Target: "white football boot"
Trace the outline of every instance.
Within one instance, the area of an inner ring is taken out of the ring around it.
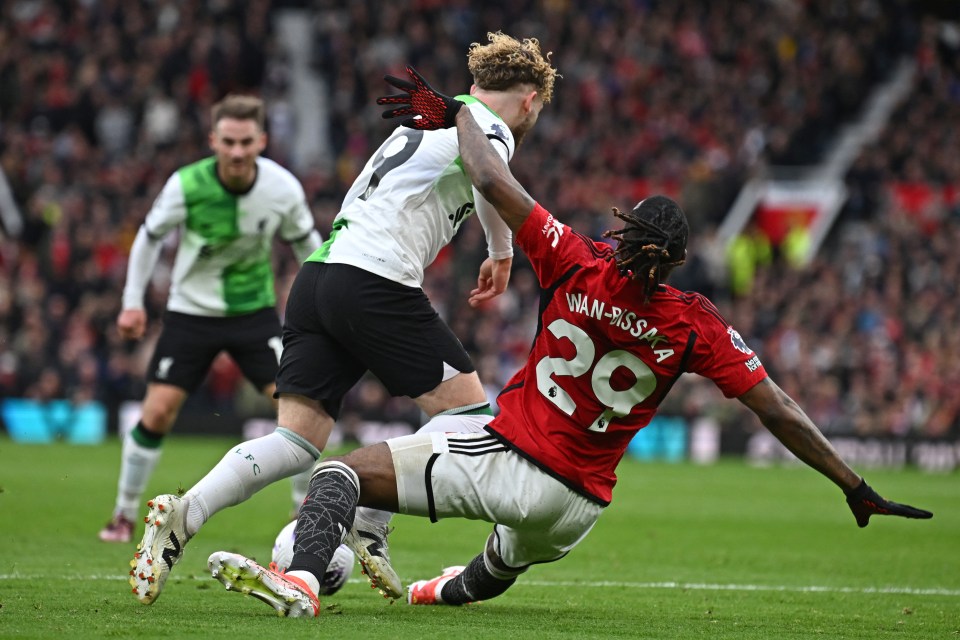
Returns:
[[[234,553],[219,551],[212,554],[208,560],[208,567],[212,576],[222,583],[227,590],[250,595],[270,605],[279,616],[294,617],[316,617],[320,611],[319,599],[301,579],[278,572],[272,568],[264,568],[253,560]]]
[[[402,597],[404,592],[402,582],[391,565],[387,540],[389,530],[386,524],[372,523],[358,518],[354,526],[346,536],[343,541],[357,556],[363,572],[369,579],[372,587],[379,590],[385,598],[397,599]]]
[[[149,511],[145,519],[145,532],[132,561],[129,582],[133,588],[133,592],[142,604],[150,605],[158,598],[173,567],[182,557],[184,548],[189,538],[186,532],[185,526],[188,502],[176,495],[166,494],[158,496],[147,502]]]

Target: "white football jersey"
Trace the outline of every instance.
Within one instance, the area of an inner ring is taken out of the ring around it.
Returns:
[[[461,163],[456,127],[428,132],[402,127],[396,128],[370,159],[349,190],[328,239],[308,260],[322,262],[348,264],[408,286],[421,287],[425,269],[452,238],[462,223],[474,213],[476,207],[487,206],[492,213],[487,219],[502,223],[495,211],[475,190]],[[498,114],[474,97],[462,95],[456,97],[464,103],[505,161],[509,162],[515,149],[514,135]],[[509,230],[504,224],[494,232],[485,227],[492,258],[505,258],[512,255]],[[505,246],[492,249],[491,233],[506,234]]]
[[[202,316],[225,316],[249,313],[275,305],[274,278],[271,263],[272,241],[275,233],[288,242],[296,242],[311,235],[315,225],[301,185],[293,175],[274,161],[257,157],[257,177],[246,193],[232,193],[223,186],[216,173],[216,157],[210,157],[179,169],[170,177],[146,217],[143,228],[154,243],[179,226],[182,231],[175,259],[167,308],[173,311]],[[131,277],[129,272],[124,294],[124,308],[141,307],[147,279]]]

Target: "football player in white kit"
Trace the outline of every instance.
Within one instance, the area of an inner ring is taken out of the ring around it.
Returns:
[[[230,354],[248,380],[272,401],[282,345],[271,261],[273,240],[276,235],[291,245],[300,263],[321,244],[301,183],[288,171],[275,162],[259,155],[266,146],[264,103],[257,97],[232,95],[213,106],[210,145],[214,155],[181,168],[170,177],[147,214],[132,246],[117,328],[123,338],[141,339],[146,329],[145,293],[161,254],[164,240],[175,228],[181,231],[162,330],[147,372],[148,384],[140,419],[123,441],[117,496],[113,516],[98,536],[105,542],[129,542],[140,508],[142,495],[161,455],[163,438],[169,433],[187,396],[198,388],[221,350]]]
[[[454,130],[421,131],[399,126],[373,155],[349,191],[327,241],[303,265],[291,289],[284,320],[283,352],[277,377],[278,429],[272,434],[234,446],[214,468],[182,497],[162,495],[149,502],[148,527],[130,570],[133,591],[144,605],[154,603],[188,539],[217,511],[243,501],[269,483],[309,469],[319,457],[335,421],[344,395],[368,370],[375,374],[393,396],[410,396],[440,431],[445,428],[443,416],[451,416],[451,429],[481,428],[493,418],[487,397],[465,349],[435,311],[422,289],[423,272],[469,216],[476,213],[486,232],[489,256],[481,265],[477,288],[470,293],[473,306],[505,291],[512,261],[512,234],[493,208],[475,191],[460,162],[457,136]],[[501,33],[491,33],[487,44],[474,43],[468,51],[468,66],[474,80],[469,95],[458,96],[474,114],[494,148],[506,162],[551,98],[556,72],[535,38],[518,40]],[[387,597],[402,597],[404,588],[390,566],[385,544],[389,513],[369,511],[360,513],[345,541],[358,555],[370,579]]]

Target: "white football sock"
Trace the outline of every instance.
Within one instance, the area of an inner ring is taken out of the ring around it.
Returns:
[[[311,572],[303,570],[287,572],[285,575],[298,578],[305,582],[312,591],[314,595],[318,595],[320,584],[318,578]]]
[[[297,513],[304,501],[308,492],[309,484],[312,473],[312,468],[291,477],[291,494],[293,506],[293,512]]]
[[[185,497],[189,500],[186,527],[188,535],[192,536],[212,515],[225,508],[242,502],[264,487],[275,481],[309,469],[320,455],[320,451],[300,436],[285,428],[278,427],[276,431],[266,436],[242,443],[232,448],[211,471],[188,491]]]
[[[425,424],[418,429],[417,433],[439,432],[452,433],[477,433],[484,432],[484,426],[493,420],[494,416],[482,414],[456,415],[451,415],[444,413],[436,415]]]
[[[372,528],[376,531],[387,526],[391,520],[394,514],[388,511],[358,506],[356,510],[354,521],[354,526],[361,530],[368,530]]]
[[[145,447],[135,441],[131,434],[127,434],[122,445],[121,462],[116,503],[114,514],[119,513],[131,521],[135,521],[138,517],[142,506],[141,501],[148,482],[162,454],[162,448],[158,447],[153,448]]]

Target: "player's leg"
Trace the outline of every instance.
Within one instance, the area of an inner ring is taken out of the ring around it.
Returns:
[[[291,489],[291,502],[290,519],[295,518],[306,497],[308,491],[311,474],[311,470],[309,468],[290,477]]]
[[[354,528],[349,533],[345,542],[359,557],[364,574],[368,576],[373,586],[389,597],[396,598],[401,597],[403,592],[402,582],[393,568],[389,554],[388,537],[391,530],[390,525],[393,515],[390,511],[365,507],[357,507]],[[437,388],[438,393],[431,393],[431,401],[424,403],[418,402],[423,410],[425,403],[432,408],[454,404],[454,408],[438,414],[419,429],[418,433],[438,432],[475,433],[483,431],[483,427],[494,418],[486,400],[461,406],[455,398],[467,399],[475,396],[470,391],[470,377],[479,385],[479,380],[475,373],[456,375],[453,379],[441,383]],[[459,378],[464,384],[455,383]],[[446,402],[439,402],[442,397]]]
[[[280,398],[278,413],[278,427],[273,433],[235,445],[204,477],[188,490],[183,499],[189,504],[186,525],[187,536],[192,537],[210,517],[224,509],[244,501],[261,489],[274,482],[309,469],[319,457],[333,421],[317,401],[293,394],[283,394]]]
[[[274,481],[308,470],[318,458],[328,439],[343,396],[364,372],[364,368],[341,345],[341,340],[327,331],[323,316],[329,303],[324,284],[329,278],[323,264],[309,263],[299,271],[291,290],[286,310],[282,352],[276,378],[276,393],[278,397],[278,428],[274,433],[233,446],[218,464],[184,495],[191,502],[186,531],[192,536],[208,518],[222,509],[239,503]],[[250,358],[236,345],[230,349],[239,362],[248,363]],[[259,351],[264,362],[271,357],[264,347]]]
[[[143,416],[123,439],[121,450],[121,461],[115,505],[111,521],[100,531],[99,538],[106,542],[130,542],[135,522],[140,512],[144,491],[161,456],[164,437],[168,434],[187,395],[186,391],[171,385],[153,383],[149,385],[143,402]]]
[[[516,533],[508,527],[497,525],[488,538],[483,552],[474,557],[466,566],[454,566],[445,568],[439,577],[417,581],[408,586],[408,603],[419,605],[452,605],[457,606],[490,599],[502,594],[513,585],[521,574],[526,572],[531,565],[559,560],[587,533],[588,528],[571,543],[561,544],[546,531],[541,532],[525,530],[523,537],[537,537],[535,546],[540,548],[534,554],[530,548],[526,548],[522,560],[514,553],[516,565],[512,566],[503,560],[499,549],[503,544],[508,532]]]
[[[317,463],[313,470],[307,498],[301,508],[296,527],[293,557],[287,570],[282,576],[251,563],[248,559],[225,552],[211,554],[208,564],[214,577],[221,581],[228,590],[245,591],[271,605],[283,615],[301,615],[309,610],[308,603],[314,602],[330,560],[353,522],[355,509],[362,491],[371,506],[396,510],[396,489],[390,451],[386,444],[381,443],[352,452],[345,458],[333,458]],[[364,475],[362,480],[352,466],[358,467]],[[237,588],[238,580],[242,582],[241,588]]]
[[[273,433],[241,443],[232,448],[210,472],[190,489],[184,497],[190,502],[186,526],[187,533],[192,537],[211,516],[224,509],[244,501],[272,482],[295,474],[308,473],[310,468],[320,455],[333,421],[318,401],[293,394],[284,394],[278,402],[277,415],[278,427]]]
[[[377,465],[366,465],[367,460],[349,455],[345,458],[357,471],[362,483],[361,498],[354,526],[343,542],[352,549],[360,559],[372,584],[386,596],[397,598],[403,594],[402,583],[390,563],[386,547],[386,520],[378,523],[384,529],[363,529],[365,513],[388,514],[397,511],[436,518],[437,514],[430,499],[434,487],[425,485],[424,478],[437,478],[432,462],[436,453],[446,451],[447,438],[455,431],[479,430],[489,421],[489,416],[437,416],[415,435],[386,441],[391,453],[392,466],[377,460]],[[469,433],[470,443],[467,448],[475,452],[476,448],[503,451],[504,447],[487,433]],[[469,482],[458,487],[466,493],[476,490]],[[464,515],[455,509],[445,515]],[[374,497],[384,500],[378,503]]]
[[[261,599],[282,611],[289,609],[283,602],[295,602],[298,611],[315,598],[322,576],[353,517],[356,504],[431,518],[462,517],[492,521],[499,519],[524,527],[497,525],[484,551],[463,570],[450,571],[438,579],[415,584],[418,599],[410,598],[415,604],[456,604],[494,597],[505,591],[530,564],[560,559],[588,533],[603,508],[579,495],[511,451],[490,434],[448,434],[435,432],[415,434],[360,449],[342,457],[317,463],[296,529],[294,556],[286,575],[300,586],[291,590],[291,584],[263,571],[248,572],[248,586]],[[217,568],[229,554],[218,552],[210,557],[215,577],[228,584]]]
[[[349,350],[373,372],[393,396],[410,396],[429,417],[444,413],[489,410],[489,402],[469,356],[458,339],[438,315],[421,289],[402,285],[345,265],[328,265],[340,268],[343,303],[351,308],[330,318],[331,324],[339,326],[332,332],[350,339]]]
[[[182,557],[186,544],[207,520],[222,509],[240,503],[268,484],[309,468],[320,455],[320,449],[312,443],[325,444],[326,437],[322,433],[325,423],[328,430],[333,421],[319,406],[318,402],[301,396],[281,395],[278,415],[281,422],[293,427],[279,427],[273,433],[236,445],[197,483],[182,498],[171,494],[158,496],[149,502],[146,531],[135,556],[130,582],[137,597],[144,604],[151,604],[158,598],[173,567]],[[308,440],[293,429],[313,435]]]
[[[473,410],[474,411],[486,410],[487,415],[492,415],[487,397],[476,371],[459,371],[447,365],[444,378],[433,389],[413,398],[419,407],[430,417],[445,414],[458,414]]]
[[[401,285],[366,273],[351,282],[364,321],[356,331],[358,335],[351,348],[367,365],[393,396],[409,396],[431,417],[449,413],[451,418],[444,427],[433,426],[438,429],[454,431],[480,429],[493,416],[487,398],[469,357],[460,342],[435,311],[422,290]],[[344,542],[358,555],[364,570],[374,586],[392,597],[402,596],[402,584],[391,565],[387,538],[391,513],[362,508],[357,510],[357,523]]]
[[[516,569],[509,567],[500,559],[495,547],[495,534],[491,534],[488,538],[483,552],[474,557],[468,565],[447,567],[440,575],[432,579],[416,581],[408,587],[408,603],[417,605],[442,604],[457,606],[490,599],[501,595],[515,583],[518,576],[528,568]]]
[[[306,497],[309,487],[310,469],[291,476],[291,507],[290,518],[294,519],[299,511],[299,509]]]
[[[352,526],[360,493],[360,481],[353,469],[339,460],[329,459],[318,463],[314,468],[307,496],[299,512],[295,533],[294,554],[287,573],[303,581],[316,594],[330,560]]]
[[[338,342],[325,333],[317,314],[318,308],[326,302],[315,295],[317,270],[302,268],[294,282],[288,302],[283,340],[284,346],[277,378],[277,392],[279,396],[278,427],[273,433],[240,444],[231,448],[214,468],[181,498],[172,495],[160,496],[154,500],[148,517],[156,526],[149,526],[139,548],[131,581],[140,601],[150,605],[158,597],[170,570],[182,556],[184,545],[210,517],[222,509],[239,503],[270,483],[308,469],[318,457],[327,440],[343,395],[363,373],[362,366],[344,355]],[[314,398],[327,398],[322,403]]]
[[[393,598],[401,597],[403,592],[402,582],[392,567],[389,554],[388,539],[393,512],[369,507],[359,506],[356,511],[354,526],[349,533],[345,542],[360,558],[363,571],[371,580],[374,586]],[[467,410],[463,414],[449,415],[438,415],[422,426],[417,433],[479,433],[494,417],[484,412]]]
[[[490,434],[435,434],[433,438],[432,464],[428,481],[405,483],[406,474],[400,471],[410,456],[423,456],[423,449],[405,453],[398,447],[394,447],[394,462],[398,468],[398,508],[405,513],[426,512],[433,519],[455,516],[484,520],[497,523],[483,551],[464,567],[451,567],[438,577],[413,583],[408,590],[408,601],[413,604],[463,604],[495,597],[507,590],[530,565],[557,560],[565,555],[588,534],[602,511],[602,506],[575,492],[505,446]]]
[[[242,327],[233,334],[227,350],[246,378],[266,397],[273,407],[275,416],[278,409],[278,401],[275,397],[276,387],[275,383],[282,352],[282,326],[274,309],[265,309],[244,318]],[[309,469],[291,477],[292,514],[296,512],[305,497],[310,476]]]
[[[295,517],[307,494],[310,477],[310,470],[309,468],[290,477],[291,487],[291,519]],[[271,400],[276,411],[280,410],[278,401],[275,397],[276,385],[272,383],[264,388],[263,392],[266,397]]]
[[[167,313],[164,318],[164,327],[154,351],[147,373],[148,386],[142,405],[141,419],[123,439],[117,495],[112,519],[100,533],[100,540],[112,542],[129,542],[141,508],[143,493],[161,456],[164,438],[171,431],[186,397],[198,387],[223,343],[218,331],[210,324],[218,319],[200,318],[177,313]]]

